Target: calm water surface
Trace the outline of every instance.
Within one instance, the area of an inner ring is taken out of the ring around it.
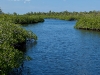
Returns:
[[[52,19],[45,19],[45,22],[31,25],[24,27],[25,29],[33,31],[36,35],[37,33],[38,38],[37,42],[27,43],[27,50],[26,55],[30,56],[33,59],[30,61],[24,61],[22,72],[21,74],[24,75],[100,75],[100,32],[93,31],[81,30],[75,29],[74,26],[76,22],[77,21],[68,21]]]

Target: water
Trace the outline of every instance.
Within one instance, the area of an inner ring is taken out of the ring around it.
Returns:
[[[26,55],[30,56],[33,59],[30,61],[24,61],[23,66],[22,73],[20,74],[25,75],[100,75],[100,32],[93,31],[81,30],[75,29],[74,26],[76,22],[77,21],[68,21],[52,19],[45,19],[45,22],[32,25],[25,26],[24,28],[28,30],[30,30],[37,34],[38,38],[37,42],[29,43],[27,45],[27,50]]]

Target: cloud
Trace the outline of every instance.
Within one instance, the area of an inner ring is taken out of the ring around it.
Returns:
[[[30,0],[24,0],[24,3],[32,1]]]
[[[23,1],[21,0],[7,0],[10,1]]]
[[[13,0],[16,1],[21,1],[19,0]]]
[[[10,1],[16,1],[14,2],[19,1],[23,1],[25,3],[32,1],[30,0],[7,0]]]

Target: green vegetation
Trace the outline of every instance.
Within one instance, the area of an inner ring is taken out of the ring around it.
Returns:
[[[37,40],[37,36],[32,32],[31,31],[27,31],[20,26],[21,24],[25,24],[36,23],[45,21],[41,18],[37,16],[30,16],[20,15],[10,14],[6,14],[2,13],[1,15],[0,13],[0,75],[6,75],[14,68],[16,68],[20,66],[23,61],[24,59],[25,61],[24,53],[20,50],[19,50],[14,47],[18,44],[22,44],[25,43],[27,38],[31,38],[32,39]]]
[[[35,15],[31,16],[25,15],[20,15],[6,14],[2,14],[1,16],[0,14],[0,18],[4,21],[8,21],[8,19],[10,23],[11,22],[15,24],[22,24],[20,25],[25,24],[31,24],[41,22],[45,21],[44,20],[44,19],[38,16],[33,16]]]
[[[77,20],[77,22],[75,26],[75,28],[82,29],[91,30],[95,30],[100,31],[100,11],[81,12],[70,12],[66,11],[62,12],[54,12],[50,11],[46,13],[44,12],[29,12],[23,15],[19,15],[15,12],[12,14],[7,14],[3,13],[1,9],[0,10],[0,75],[7,75],[7,73],[11,71],[14,68],[16,68],[20,66],[24,59],[25,58],[23,52],[17,49],[15,49],[15,47],[17,44],[21,44],[25,43],[25,42],[27,38],[31,38],[35,40],[37,40],[37,36],[33,33],[31,31],[27,31],[19,26],[22,25],[27,24],[31,24],[41,22],[45,21],[44,20],[44,18],[52,18],[65,20],[74,21],[72,20]]]
[[[100,28],[100,11],[93,11],[85,12],[87,11],[83,12],[67,12],[69,11],[57,12],[50,11],[46,13],[44,12],[36,12],[32,13],[34,12],[29,12],[24,15],[37,15],[43,18],[52,18],[65,20],[74,21],[72,20],[77,20],[77,22],[75,26],[75,28],[81,29],[92,30],[98,30],[99,32]]]
[[[100,15],[99,17],[100,13],[95,14],[94,12],[93,14],[89,14],[86,16],[78,20],[78,22],[76,24],[75,28],[81,29],[90,30],[100,31]]]
[[[35,23],[42,22],[45,20],[37,16],[22,16],[18,15],[20,16],[14,16],[12,19],[12,21],[16,24],[31,24]]]
[[[50,11],[46,13],[44,12],[36,12],[32,13],[34,12],[29,12],[24,15],[35,15],[36,16],[37,15],[43,18],[52,18],[57,19],[68,20],[72,21],[70,20],[77,20],[79,17],[79,13],[77,12],[72,12],[74,13],[66,11],[62,12],[52,12]]]

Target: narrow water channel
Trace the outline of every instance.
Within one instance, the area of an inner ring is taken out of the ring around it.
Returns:
[[[30,56],[33,59],[29,61],[24,61],[23,66],[22,73],[20,74],[25,75],[100,75],[100,32],[93,31],[81,30],[75,29],[74,26],[76,22],[77,21],[68,21],[53,19],[45,19],[45,22],[36,24],[31,24],[27,26],[24,27],[25,29],[33,31],[36,35],[37,33],[38,38],[37,42],[29,43],[27,43],[26,48],[26,55]]]

